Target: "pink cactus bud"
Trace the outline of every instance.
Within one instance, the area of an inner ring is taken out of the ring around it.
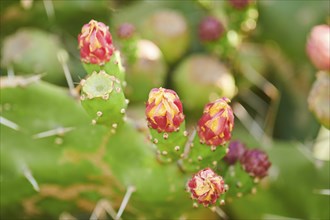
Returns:
[[[312,29],[307,41],[306,48],[307,53],[314,66],[320,70],[330,70],[330,26],[328,25],[319,25],[317,26],[316,26]]]
[[[268,158],[268,155],[264,152],[258,149],[253,149],[251,150],[247,150],[243,155],[240,160],[240,162],[244,170],[252,176],[261,178],[264,177],[268,175],[268,170],[271,165],[271,163]]]
[[[200,40],[205,42],[210,41],[215,41],[219,39],[224,32],[224,27],[220,21],[216,18],[211,16],[208,16],[203,19],[199,25],[199,30],[198,28],[199,36]]]
[[[231,107],[227,104],[231,101],[227,98],[222,98],[210,103],[205,106],[203,114],[198,123],[198,133],[200,140],[210,146],[217,146],[226,144],[230,140],[232,131],[234,124],[234,115]]]
[[[177,94],[173,90],[161,88],[155,88],[150,91],[148,100],[146,104],[146,114],[149,124],[153,129],[157,129],[158,132],[172,132],[177,130],[180,126],[184,119],[182,104]]]
[[[245,9],[243,8],[247,7],[251,0],[229,0],[229,2],[234,8],[239,9]]]
[[[109,31],[109,27],[104,24],[105,23],[94,21],[96,20],[91,20],[89,23],[84,25],[81,32],[78,36],[78,38],[81,60],[82,62],[87,63],[102,65],[109,61],[115,49],[112,43],[112,37]]]
[[[232,165],[236,163],[242,156],[245,153],[246,149],[245,145],[241,142],[237,140],[235,141],[231,141],[229,144],[229,150],[227,154],[224,158],[224,159],[228,164]]]
[[[215,173],[212,169],[208,168],[207,168],[198,172],[197,174],[193,175],[192,179],[188,181],[187,186],[187,191],[191,192],[191,197],[196,200],[201,204],[205,206],[207,206],[215,203],[221,194],[225,193],[226,189],[226,187],[223,178]]]
[[[122,39],[126,39],[130,38],[134,35],[135,29],[134,25],[129,23],[124,23],[120,25],[117,29],[117,33],[118,37]]]

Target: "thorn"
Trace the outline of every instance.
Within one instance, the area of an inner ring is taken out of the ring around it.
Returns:
[[[104,114],[100,111],[99,111],[95,114],[99,117],[100,117]]]
[[[125,99],[125,103],[128,104],[129,104],[130,100],[129,102],[129,99]]]
[[[119,220],[130,198],[132,193],[136,191],[136,188],[133,186],[129,186],[126,192],[122,202],[115,218],[113,219],[118,220]]]
[[[104,199],[103,199],[99,201],[98,201],[93,211],[91,217],[90,215],[90,220],[98,220],[101,215],[102,215],[104,211],[110,215],[112,219],[116,219],[115,218],[117,214],[113,208],[111,204],[108,200]]]
[[[55,16],[53,2],[52,4],[52,0],[43,0],[44,5],[46,12],[47,15],[50,21]]]
[[[168,139],[168,135],[169,137],[168,133],[164,133],[163,136],[163,137],[165,140]]]
[[[81,101],[84,101],[86,97],[84,96],[86,95],[81,95],[80,98]]]
[[[254,186],[251,190],[251,194],[255,195],[257,192],[257,188],[255,187]]]
[[[80,85],[83,86],[85,85],[86,81],[87,80],[83,79],[80,81]]]
[[[166,156],[168,153],[167,151],[162,151],[162,155]]]
[[[126,110],[124,108],[120,110],[121,115],[122,114],[125,114]]]
[[[218,165],[217,164],[217,161],[213,161],[212,164],[214,166]]]
[[[180,150],[180,146],[175,146],[174,149],[175,151],[179,151]]]
[[[200,161],[203,159],[202,156],[198,156],[197,159]]]
[[[210,206],[210,210],[213,212],[216,212],[216,208],[217,207],[213,206],[211,208]]]
[[[194,143],[190,143],[190,148],[193,148],[194,147]]]
[[[228,218],[228,217],[224,211],[219,207],[216,207],[215,212],[219,215],[220,219],[227,220]]]
[[[238,188],[241,188],[242,186],[242,184],[239,180],[236,184],[237,189]]]
[[[240,192],[239,192],[235,195],[239,198],[240,198],[244,195]]]
[[[69,57],[68,53],[64,49],[60,49],[57,53],[57,57],[61,65],[67,82],[69,89],[70,93],[73,97],[77,97],[78,95],[76,90],[75,89],[72,77],[69,69],[67,64]],[[52,2],[51,0],[47,0],[51,6],[52,6]],[[46,0],[44,0],[45,8],[46,6]]]
[[[226,183],[224,186],[225,191],[226,193],[229,189],[229,187]]]
[[[1,116],[0,117],[0,124],[1,124],[10,128],[17,131],[21,128],[17,125],[17,124]]]
[[[114,134],[116,133],[116,130],[115,129],[111,129],[111,133]]]
[[[63,139],[59,137],[56,137],[54,141],[55,144],[60,145],[63,143]]]
[[[66,128],[61,127],[54,129],[38,133],[32,136],[34,139],[38,139],[52,136],[56,135],[60,135],[62,136],[66,133],[71,131],[75,129],[74,127],[68,127]]]
[[[96,125],[97,121],[94,119],[91,121],[92,125]]]
[[[211,146],[211,150],[213,153],[216,149],[216,146]]]
[[[27,166],[28,165],[25,164],[21,165],[21,168],[23,173],[26,178],[31,184],[32,185],[34,190],[38,192],[40,191],[40,190],[39,186],[37,182],[33,176],[31,171],[30,170]]]
[[[183,133],[183,134],[186,138],[188,135],[188,131],[185,130]]]
[[[116,129],[118,125],[117,123],[113,123],[112,126],[112,127]]]
[[[180,153],[180,158],[183,158],[184,156],[183,152],[181,155]]]
[[[198,205],[195,201],[193,204],[193,208],[198,208]]]
[[[221,199],[223,200],[220,200],[220,204],[221,206],[225,205],[225,200]]]
[[[158,139],[154,138],[153,143],[156,144],[158,143]]]
[[[102,99],[107,100],[109,99],[109,94],[106,94],[102,96]]]
[[[121,88],[119,87],[117,87],[116,90],[117,93],[120,93],[121,92]]]
[[[78,220],[76,218],[69,213],[67,212],[62,212],[59,217],[59,220]]]

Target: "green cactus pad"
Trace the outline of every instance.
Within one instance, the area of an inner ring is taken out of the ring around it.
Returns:
[[[81,82],[82,87],[81,96],[81,101],[82,105],[90,116],[93,118],[93,123],[106,124],[104,125],[112,126],[115,130],[119,122],[121,123],[125,114],[125,110],[127,106],[125,98],[119,80],[113,76],[108,75],[103,70],[98,73],[95,72],[86,79]]]

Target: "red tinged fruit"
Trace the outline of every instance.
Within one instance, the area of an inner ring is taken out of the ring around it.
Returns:
[[[192,178],[188,181],[187,186],[187,191],[191,193],[191,195],[192,199],[196,199],[199,203],[204,205],[205,206],[215,204],[220,195],[226,192],[227,188],[224,181],[222,177],[216,174],[213,170],[209,168],[205,168],[205,169],[199,171],[198,173],[194,174]]]
[[[229,0],[229,3],[235,8],[241,10],[239,9],[243,9],[245,8],[249,5],[251,0]]]
[[[87,24],[85,24],[82,28],[81,32],[78,36],[79,47],[80,51],[81,61],[88,64],[88,63],[102,65],[109,61],[114,52],[115,48],[112,42],[112,37],[109,31],[109,27],[104,24],[105,23],[94,21],[96,20],[92,20]]]
[[[184,120],[184,117],[182,104],[177,94],[173,90],[161,88],[155,88],[150,91],[148,100],[146,104],[146,114],[148,122],[151,127],[159,132],[170,132],[177,131]]]
[[[232,165],[239,161],[242,156],[245,152],[247,150],[245,145],[241,142],[237,140],[233,141],[231,141],[228,148],[229,150],[224,159],[228,164]]]
[[[134,34],[135,32],[135,28],[133,24],[128,23],[124,23],[120,25],[117,29],[117,34],[119,38],[123,39],[127,39],[131,38]]]
[[[258,149],[254,149],[250,150],[247,150],[243,155],[240,160],[240,162],[243,168],[250,176],[262,178],[268,175],[268,170],[271,165],[271,163],[268,158],[268,155],[264,152]]]
[[[231,133],[233,129],[234,123],[234,115],[232,110],[228,103],[231,101],[227,98],[222,98],[217,100],[206,105],[204,109],[203,114],[198,123],[198,135],[202,143],[204,143],[210,146],[217,146],[226,144],[231,138]]]
[[[200,40],[206,42],[211,41],[215,41],[217,40],[223,35],[224,31],[224,27],[220,21],[216,18],[211,16],[208,16],[203,19],[199,25],[199,27],[198,31]]]

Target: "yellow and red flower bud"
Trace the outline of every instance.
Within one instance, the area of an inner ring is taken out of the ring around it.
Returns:
[[[155,88],[150,91],[148,100],[146,104],[146,115],[150,126],[155,129],[159,132],[171,132],[176,131],[184,120],[184,116],[183,111],[182,104],[177,94],[173,90],[161,88]]]
[[[226,187],[223,178],[215,173],[212,169],[208,168],[207,168],[198,172],[197,174],[193,175],[192,179],[187,183],[187,190],[191,193],[191,197],[196,200],[201,204],[205,206],[207,206],[215,203],[221,194],[225,193],[226,189]]]
[[[82,27],[81,33],[78,35],[78,39],[81,59],[82,62],[87,63],[102,65],[109,61],[115,49],[112,42],[112,37],[109,31],[109,27],[104,24],[105,23],[94,21],[96,20],[92,20],[87,24]]]
[[[208,104],[205,106],[203,114],[198,123],[198,134],[201,142],[206,144],[210,146],[217,146],[226,144],[231,138],[231,133],[233,129],[234,123],[234,115],[232,110],[228,103],[231,101],[227,98],[222,98]]]

